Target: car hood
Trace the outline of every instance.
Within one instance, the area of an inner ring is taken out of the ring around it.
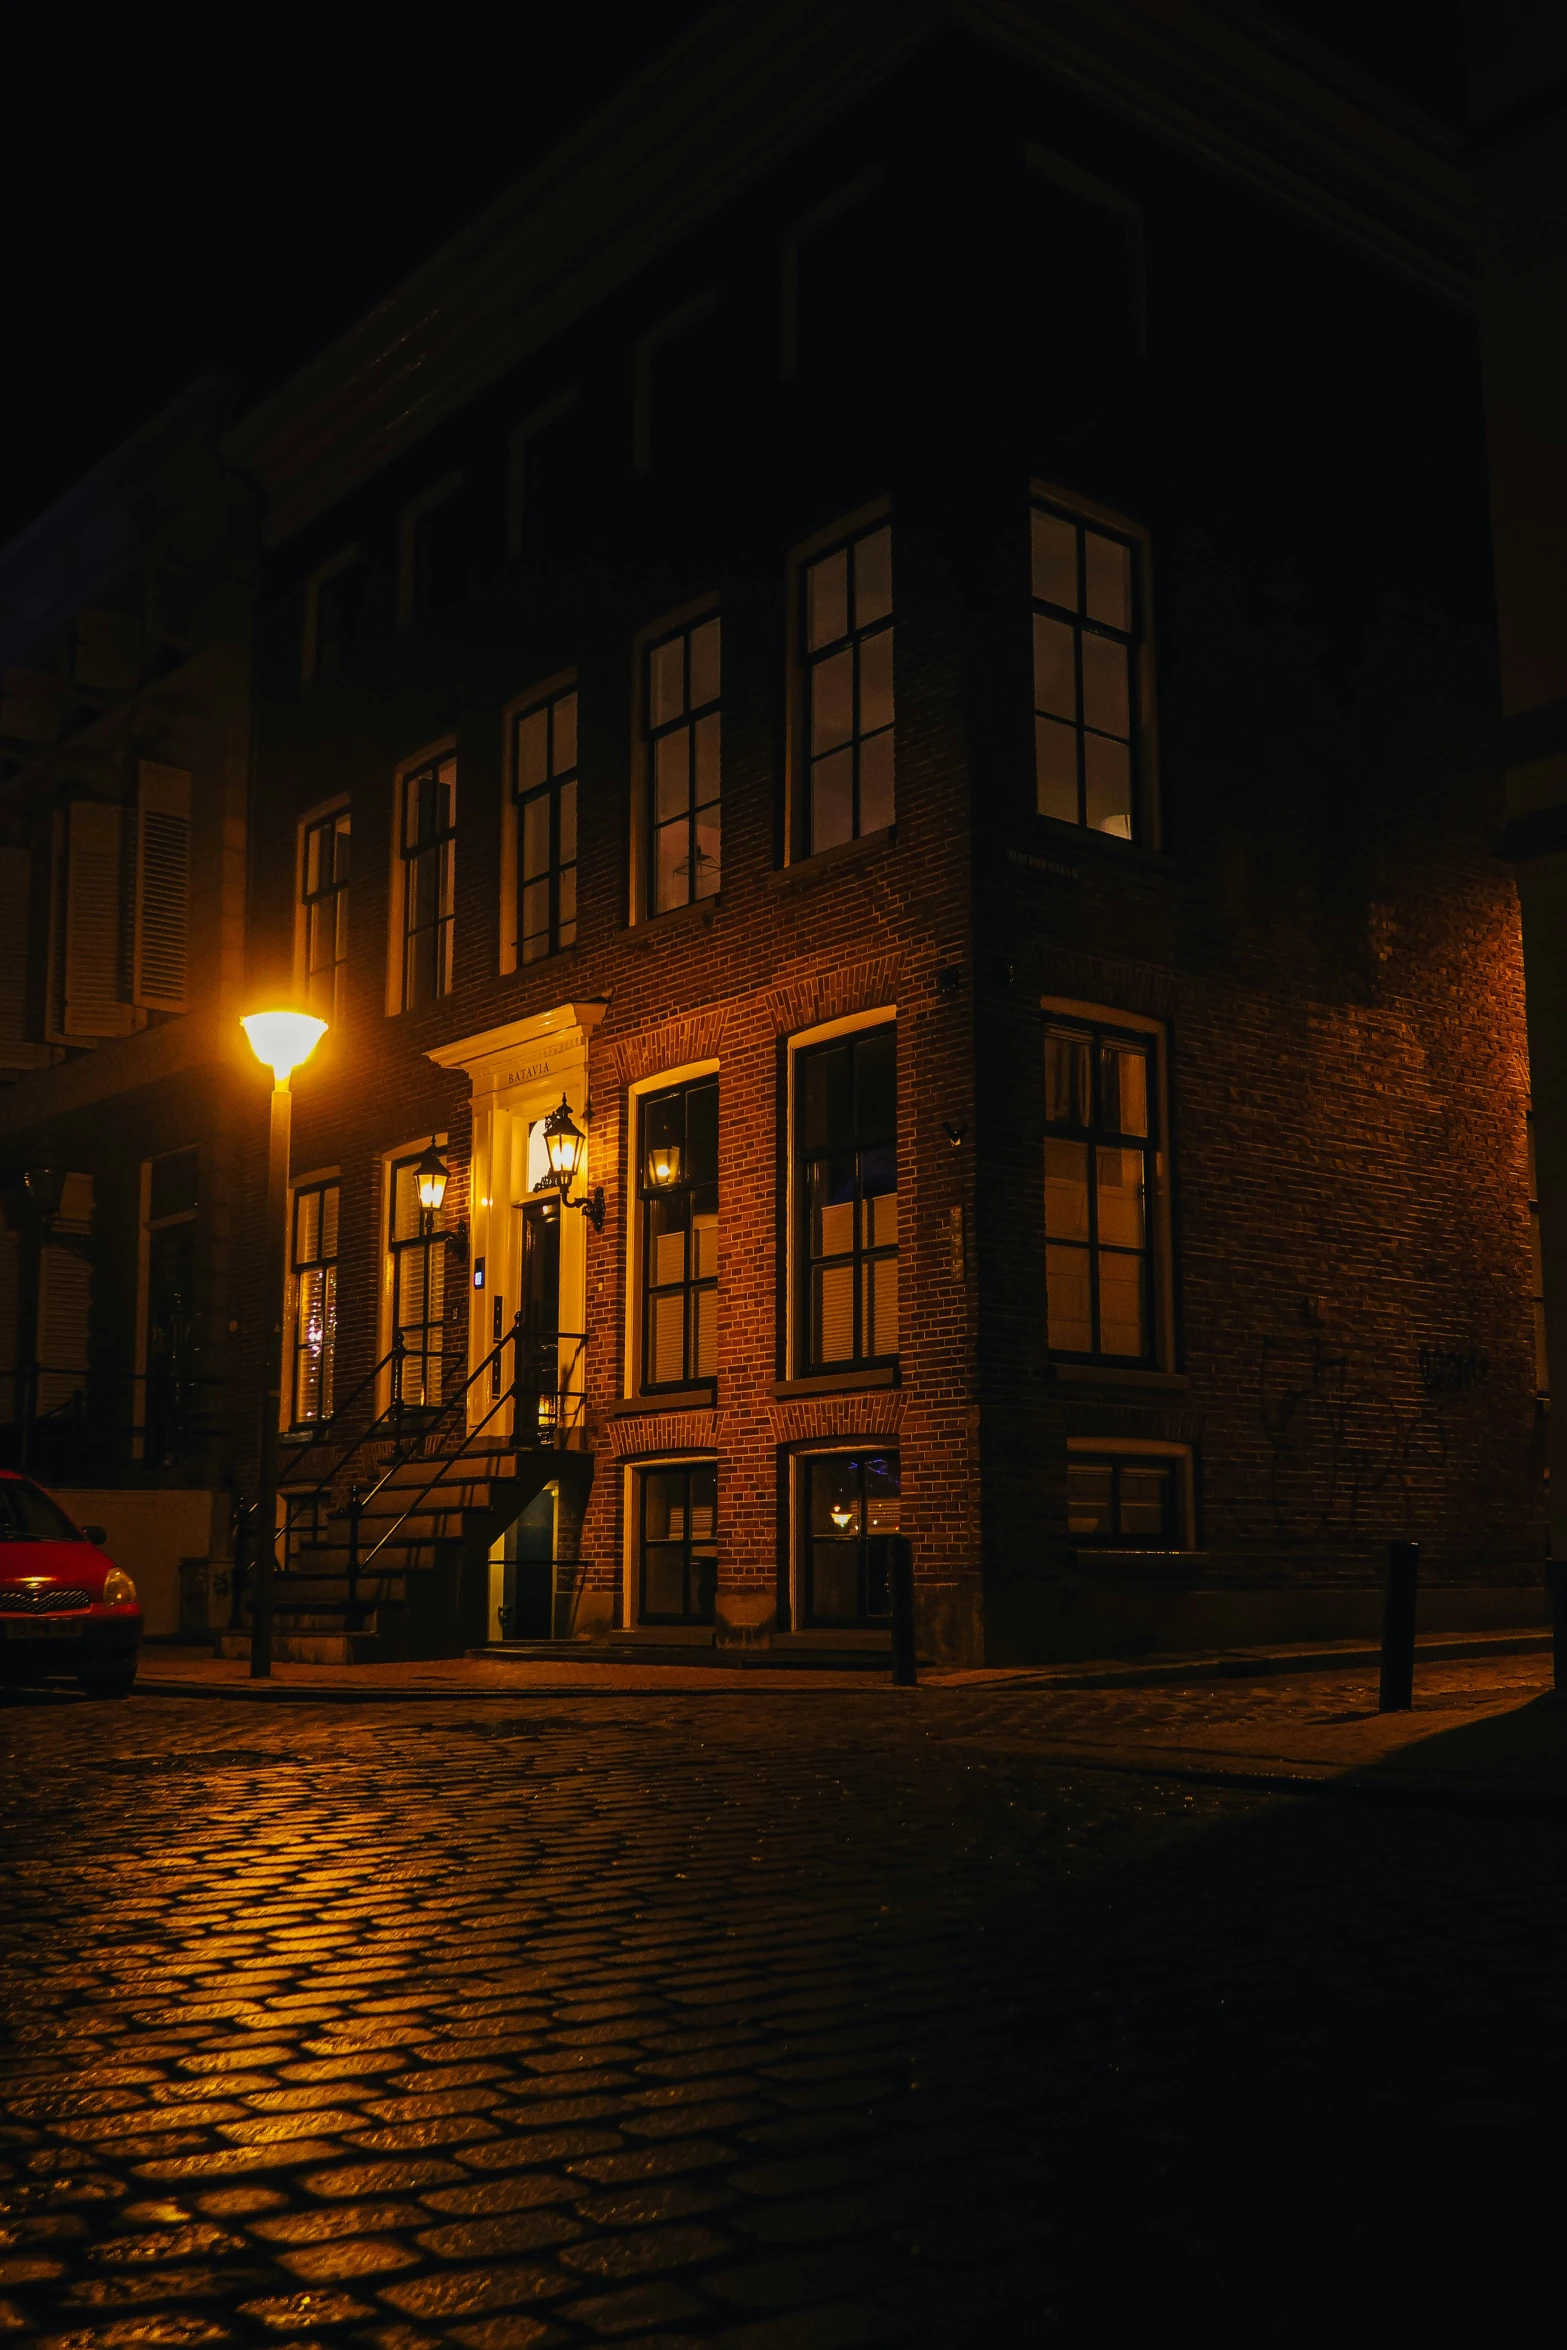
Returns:
[[[95,1601],[101,1599],[105,1577],[115,1563],[106,1551],[88,1542],[0,1540],[0,1592],[20,1584],[39,1583],[86,1589]]]

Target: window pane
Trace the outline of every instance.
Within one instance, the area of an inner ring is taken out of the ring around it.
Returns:
[[[855,1048],[855,1132],[862,1143],[893,1141],[896,1133],[896,1036],[890,1027],[858,1041]],[[877,1182],[876,1188],[893,1188],[896,1176],[890,1173],[885,1183]]]
[[[809,1608],[811,1616],[818,1621],[857,1621],[859,1617],[859,1546],[857,1542],[816,1541],[810,1545],[810,1577]]]
[[[1086,605],[1088,617],[1130,634],[1131,621],[1130,550],[1123,543],[1091,530],[1085,530]]]
[[[819,852],[853,838],[853,752],[844,748],[817,762],[811,771],[811,849]]]
[[[896,1455],[872,1455],[864,1464],[866,1515],[866,1531],[871,1534],[897,1531],[899,1526],[900,1466]]]
[[[684,1349],[685,1296],[682,1290],[672,1294],[659,1296],[650,1301],[651,1337],[651,1378],[657,1384],[679,1383],[685,1376]]]
[[[1141,1358],[1145,1351],[1142,1260],[1139,1256],[1100,1252],[1099,1260],[1100,1318],[1100,1350],[1106,1354]]]
[[[1085,822],[1091,828],[1125,839],[1132,838],[1130,749],[1127,744],[1090,734],[1084,738],[1086,802]]]
[[[694,1337],[692,1375],[698,1379],[710,1379],[716,1375],[717,1359],[717,1291],[709,1289],[697,1293],[695,1304],[696,1327]]]
[[[563,947],[574,942],[577,905],[577,876],[575,866],[562,870],[558,884],[559,910],[559,944]]]
[[[860,755],[860,807],[859,830],[861,836],[880,831],[894,821],[893,770],[893,733],[888,730],[862,743]]]
[[[1114,640],[1086,632],[1081,638],[1083,670],[1083,714],[1086,725],[1125,740],[1130,733],[1128,670],[1129,648]],[[1051,704],[1041,703],[1041,708],[1052,708]]]
[[[1072,727],[1047,718],[1035,718],[1036,747],[1037,806],[1039,814],[1072,823],[1078,822],[1077,735]]]
[[[851,1361],[854,1355],[854,1270],[852,1262],[820,1268],[816,1278],[816,1304],[813,1358],[817,1363],[830,1364]]]
[[[692,1087],[685,1097],[686,1146],[687,1151],[686,1172],[692,1183],[714,1183],[718,1174],[718,1084],[711,1082]]]
[[[717,699],[720,691],[720,620],[716,617],[699,626],[692,632],[690,643],[690,703],[695,709]]]
[[[813,755],[818,755],[848,741],[853,733],[853,693],[854,651],[846,648],[818,663],[810,672],[811,720],[811,748]]]
[[[333,1183],[322,1192],[322,1208],[320,1242],[321,1255],[328,1259],[335,1259],[337,1251],[340,1187]]]
[[[658,728],[679,717],[685,709],[685,646],[683,638],[676,638],[653,649],[649,663],[649,723]]]
[[[890,1356],[898,1353],[898,1259],[894,1256],[875,1258],[864,1265],[865,1293],[862,1307],[863,1329],[863,1352],[868,1357]]]
[[[661,911],[688,903],[689,825],[684,819],[660,829],[656,836],[655,852],[654,911]]]
[[[1048,1339],[1052,1347],[1068,1352],[1089,1354],[1093,1348],[1088,1249],[1048,1243],[1046,1251]]]
[[[898,1237],[898,1195],[893,1191],[865,1200],[866,1246],[879,1249],[896,1246]]]
[[[1144,1154],[1137,1150],[1101,1146],[1096,1154],[1098,1235],[1101,1244],[1140,1249],[1144,1240],[1143,1186],[1144,1182]]]
[[[861,630],[886,617],[892,610],[891,553],[891,527],[883,526],[855,543],[853,551],[855,587],[855,627]]]
[[[1088,1210],[1088,1145],[1048,1136],[1045,1143],[1045,1213],[1047,1234],[1053,1239],[1087,1240],[1089,1233]]]
[[[678,1193],[672,1197],[649,1202],[650,1281],[656,1288],[684,1282],[686,1271],[686,1194]]]
[[[1074,1462],[1069,1460],[1067,1474],[1068,1531],[1077,1538],[1108,1538],[1113,1532],[1113,1470],[1109,1464]]]
[[[866,736],[893,723],[893,630],[883,629],[863,641],[860,647],[860,696],[859,731]]]
[[[549,952],[549,885],[547,879],[530,883],[524,891],[523,914],[524,960],[533,960]]]
[[[848,635],[848,559],[846,550],[841,550],[810,566],[807,572],[807,651],[815,651]]]
[[[718,800],[721,784],[721,718],[716,712],[698,721],[694,730],[695,752],[695,800],[699,806]]]
[[[553,753],[552,772],[558,776],[575,769],[577,762],[577,696],[574,691],[561,696],[553,706]]]
[[[1171,1538],[1173,1531],[1173,1470],[1169,1465],[1123,1463],[1120,1473],[1120,1534],[1161,1544]]]
[[[719,815],[716,805],[698,817],[695,827],[696,839],[696,877],[693,895],[699,899],[715,895],[721,886],[721,855]]]
[[[860,1475],[858,1462],[851,1455],[828,1455],[808,1461],[808,1522],[812,1535],[829,1539],[857,1537],[861,1529]]]
[[[655,818],[662,822],[686,811],[689,805],[690,789],[690,738],[688,730],[683,727],[657,739],[654,745]]]
[[[1051,1123],[1087,1127],[1090,1121],[1090,1043],[1087,1037],[1056,1030],[1047,1030],[1045,1043],[1046,1119]]]
[[[314,1189],[297,1193],[295,1205],[295,1265],[302,1266],[316,1262],[320,1254],[320,1215],[322,1194]]]
[[[651,1616],[682,1616],[685,1612],[685,1580],[683,1551],[650,1545],[645,1554],[643,1574],[642,1613]]]
[[[802,1138],[806,1150],[843,1147],[853,1141],[853,1110],[852,1063],[848,1045],[811,1053],[804,1062]]]
[[[644,1532],[650,1541],[684,1537],[686,1479],[684,1471],[650,1472],[644,1475]]]
[[[1036,711],[1072,721],[1077,717],[1077,689],[1075,659],[1076,632],[1064,622],[1036,613],[1033,622],[1034,664],[1034,695]]]
[[[1140,1136],[1148,1135],[1147,1056],[1135,1047],[1106,1043],[1101,1048],[1102,1125],[1107,1131]]]
[[[577,786],[574,780],[561,785],[558,794],[560,853],[562,865],[574,864],[577,854]]]
[[[523,848],[523,876],[526,881],[547,873],[550,859],[550,795],[542,793],[525,804],[522,810]]]
[[[1035,509],[1032,518],[1032,591],[1035,598],[1074,611],[1078,608],[1077,579],[1077,534],[1075,525],[1055,515]]]
[[[548,709],[542,708],[525,714],[519,723],[517,733],[517,787],[519,791],[526,791],[542,783],[548,775]]]

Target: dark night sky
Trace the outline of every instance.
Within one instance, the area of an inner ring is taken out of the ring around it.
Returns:
[[[673,35],[704,12],[705,0],[643,0],[636,6],[418,10],[379,19],[370,43],[350,51],[330,17],[229,16],[221,53],[193,47],[193,19],[163,18],[162,49],[149,43],[146,15],[40,11],[33,32],[8,35],[7,77],[13,99],[0,174],[6,230],[5,364],[0,370],[0,544],[206,366],[221,366],[263,392],[360,313]],[[1283,0],[1279,12],[1450,119],[1462,118],[1457,0]]]

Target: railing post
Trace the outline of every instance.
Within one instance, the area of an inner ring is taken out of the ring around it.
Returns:
[[[391,1412],[397,1440],[401,1441],[404,1407],[404,1361],[407,1343],[400,1327],[394,1332],[391,1369],[392,1375]]]
[[[523,1441],[522,1432],[524,1420],[523,1385],[523,1344],[524,1322],[523,1311],[520,1304],[513,1318],[511,1333],[513,1352],[513,1368],[511,1385],[512,1405],[512,1449],[519,1449]]]
[[[1418,1545],[1408,1542],[1394,1542],[1389,1545],[1388,1568],[1380,1675],[1379,1712],[1412,1709]]]
[[[363,1629],[363,1620],[358,1598],[358,1583],[360,1556],[360,1535],[363,1494],[361,1486],[356,1482],[350,1487],[347,1504],[348,1544],[347,1584],[348,1590],[346,1629],[352,1632]]]

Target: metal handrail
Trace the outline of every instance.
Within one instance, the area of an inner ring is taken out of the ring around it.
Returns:
[[[292,1477],[311,1454],[329,1440],[328,1434],[390,1366],[395,1366],[391,1387],[392,1401],[389,1410],[400,1413],[404,1408],[401,1395],[402,1379],[402,1359],[406,1354],[406,1343],[399,1329],[390,1349],[320,1423],[318,1431],[288,1464],[288,1474]],[[379,1427],[387,1415],[378,1413],[315,1491],[317,1495],[327,1490],[354,1449]]]

